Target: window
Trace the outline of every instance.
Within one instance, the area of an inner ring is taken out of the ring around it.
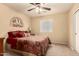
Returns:
[[[52,32],[52,20],[41,20],[40,23],[40,32]]]

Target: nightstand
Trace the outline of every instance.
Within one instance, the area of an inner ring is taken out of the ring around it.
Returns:
[[[3,56],[3,44],[4,38],[0,38],[0,56]]]

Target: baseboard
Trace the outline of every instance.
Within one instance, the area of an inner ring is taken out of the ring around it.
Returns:
[[[53,44],[58,45],[62,45],[69,46],[67,44],[59,43],[51,43]]]

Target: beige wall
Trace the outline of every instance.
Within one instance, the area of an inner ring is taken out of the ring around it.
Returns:
[[[28,28],[30,24],[30,20],[28,16],[26,16],[23,14],[15,11],[2,4],[0,4],[0,36],[5,36],[8,31],[17,30],[27,30],[27,28]],[[17,17],[21,17],[22,21],[23,19],[24,27],[20,28],[15,28],[10,26],[10,19],[13,17],[15,16]]]
[[[68,43],[68,14],[66,13],[62,13],[58,14],[55,14],[47,16],[40,17],[32,18],[32,22],[31,20],[32,26],[32,32],[36,34],[47,34],[50,38],[53,43],[57,43],[66,44]],[[48,33],[44,33],[40,32],[40,20],[52,20],[53,23],[52,32]]]
[[[75,34],[73,28],[73,16],[75,12],[79,9],[79,4],[74,4],[73,8],[70,10],[69,15],[69,37],[70,41],[69,39],[70,47],[73,49],[77,48],[76,47],[76,40],[75,42],[76,38],[75,40]]]

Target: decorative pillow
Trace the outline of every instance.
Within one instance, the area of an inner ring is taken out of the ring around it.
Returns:
[[[28,31],[25,31],[25,36],[27,37],[31,35],[32,34]]]
[[[28,37],[30,36],[30,33],[25,33],[25,36]]]
[[[25,35],[25,31],[11,31],[13,32],[8,32],[8,37],[14,37],[12,38],[20,37],[24,37]]]
[[[18,37],[25,37],[25,32],[23,31],[18,31],[17,36]]]

